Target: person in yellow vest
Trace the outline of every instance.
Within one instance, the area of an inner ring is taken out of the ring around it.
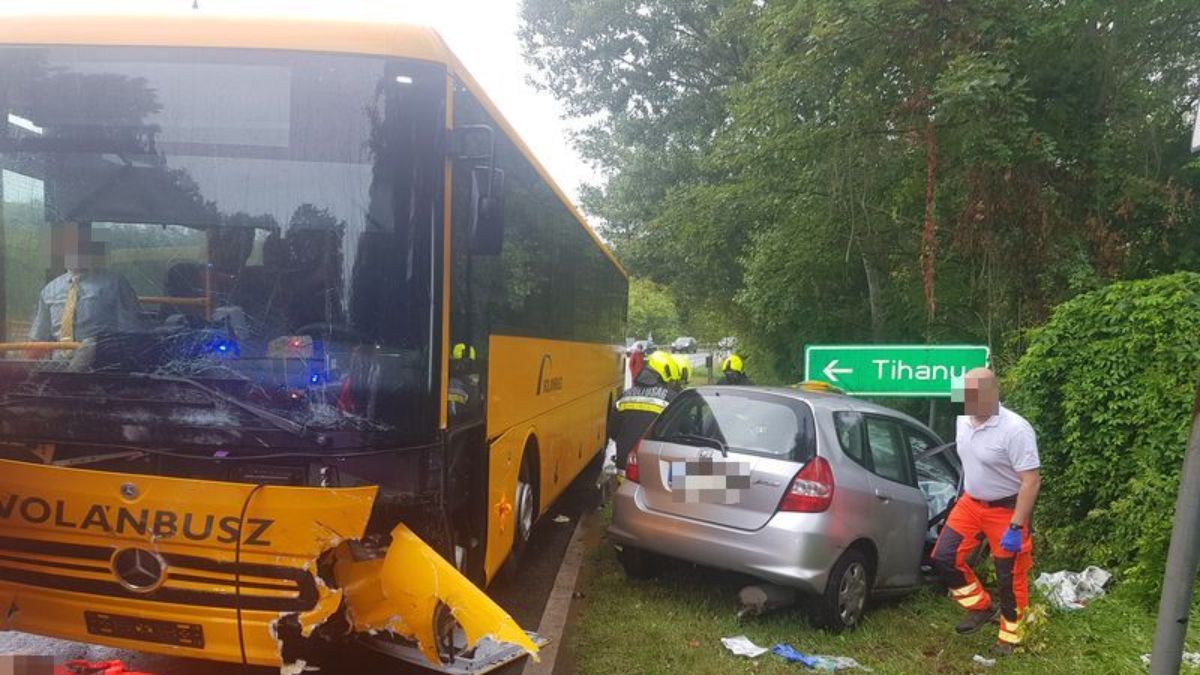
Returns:
[[[627,457],[632,449],[662,411],[679,392],[680,372],[677,364],[669,353],[659,350],[647,356],[644,367],[635,379],[632,387],[624,391],[614,405],[614,409],[609,416],[608,435],[616,447],[615,464],[620,470],[624,470]]]
[[[753,384],[746,374],[743,359],[736,354],[731,354],[726,358],[722,364],[721,369],[723,373],[723,377],[714,384],[733,385],[749,386]]]
[[[450,362],[450,375],[448,385],[448,393],[449,413],[451,417],[457,417],[478,410],[482,403],[480,399],[479,376],[477,371],[476,352],[473,346],[463,343],[458,343],[452,348]]]
[[[143,329],[139,314],[141,309],[136,292],[124,277],[106,268],[106,248],[104,243],[91,241],[91,225],[69,225],[61,234],[66,272],[47,283],[40,293],[29,337],[32,342],[78,342],[113,332],[135,332]]]
[[[680,375],[679,384],[680,387],[686,387],[689,385],[691,372],[691,360],[688,354],[679,353],[671,355],[677,366]]]

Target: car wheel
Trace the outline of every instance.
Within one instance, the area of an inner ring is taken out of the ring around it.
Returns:
[[[835,633],[856,628],[860,624],[865,606],[870,594],[870,573],[866,557],[859,549],[850,549],[839,558],[832,569],[823,595],[820,600],[816,615],[816,621],[822,627]]]
[[[653,578],[659,574],[663,567],[663,558],[657,554],[636,547],[624,546],[618,553],[618,559],[621,564],[628,579],[635,580],[641,580]]]

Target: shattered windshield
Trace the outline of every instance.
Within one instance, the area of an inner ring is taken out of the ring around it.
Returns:
[[[431,433],[436,408],[430,337],[435,322],[433,252],[441,189],[438,153],[444,119],[444,73],[428,63],[339,55],[163,48],[0,48],[0,430],[6,438],[33,438],[48,430],[79,440],[243,444],[266,447],[334,438],[346,446],[374,436],[421,436]]]

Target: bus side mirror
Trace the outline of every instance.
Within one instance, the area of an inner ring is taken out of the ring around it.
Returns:
[[[503,170],[480,166],[472,169],[471,209],[469,233],[471,253],[477,255],[499,255],[502,249],[505,220],[505,183]]]

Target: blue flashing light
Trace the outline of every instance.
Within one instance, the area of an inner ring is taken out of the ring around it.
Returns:
[[[223,338],[216,338],[207,344],[207,351],[219,357],[237,357],[240,353],[239,346],[235,340]]]
[[[310,382],[313,384],[318,384],[320,381],[320,375],[317,373],[313,373],[310,377]]]

